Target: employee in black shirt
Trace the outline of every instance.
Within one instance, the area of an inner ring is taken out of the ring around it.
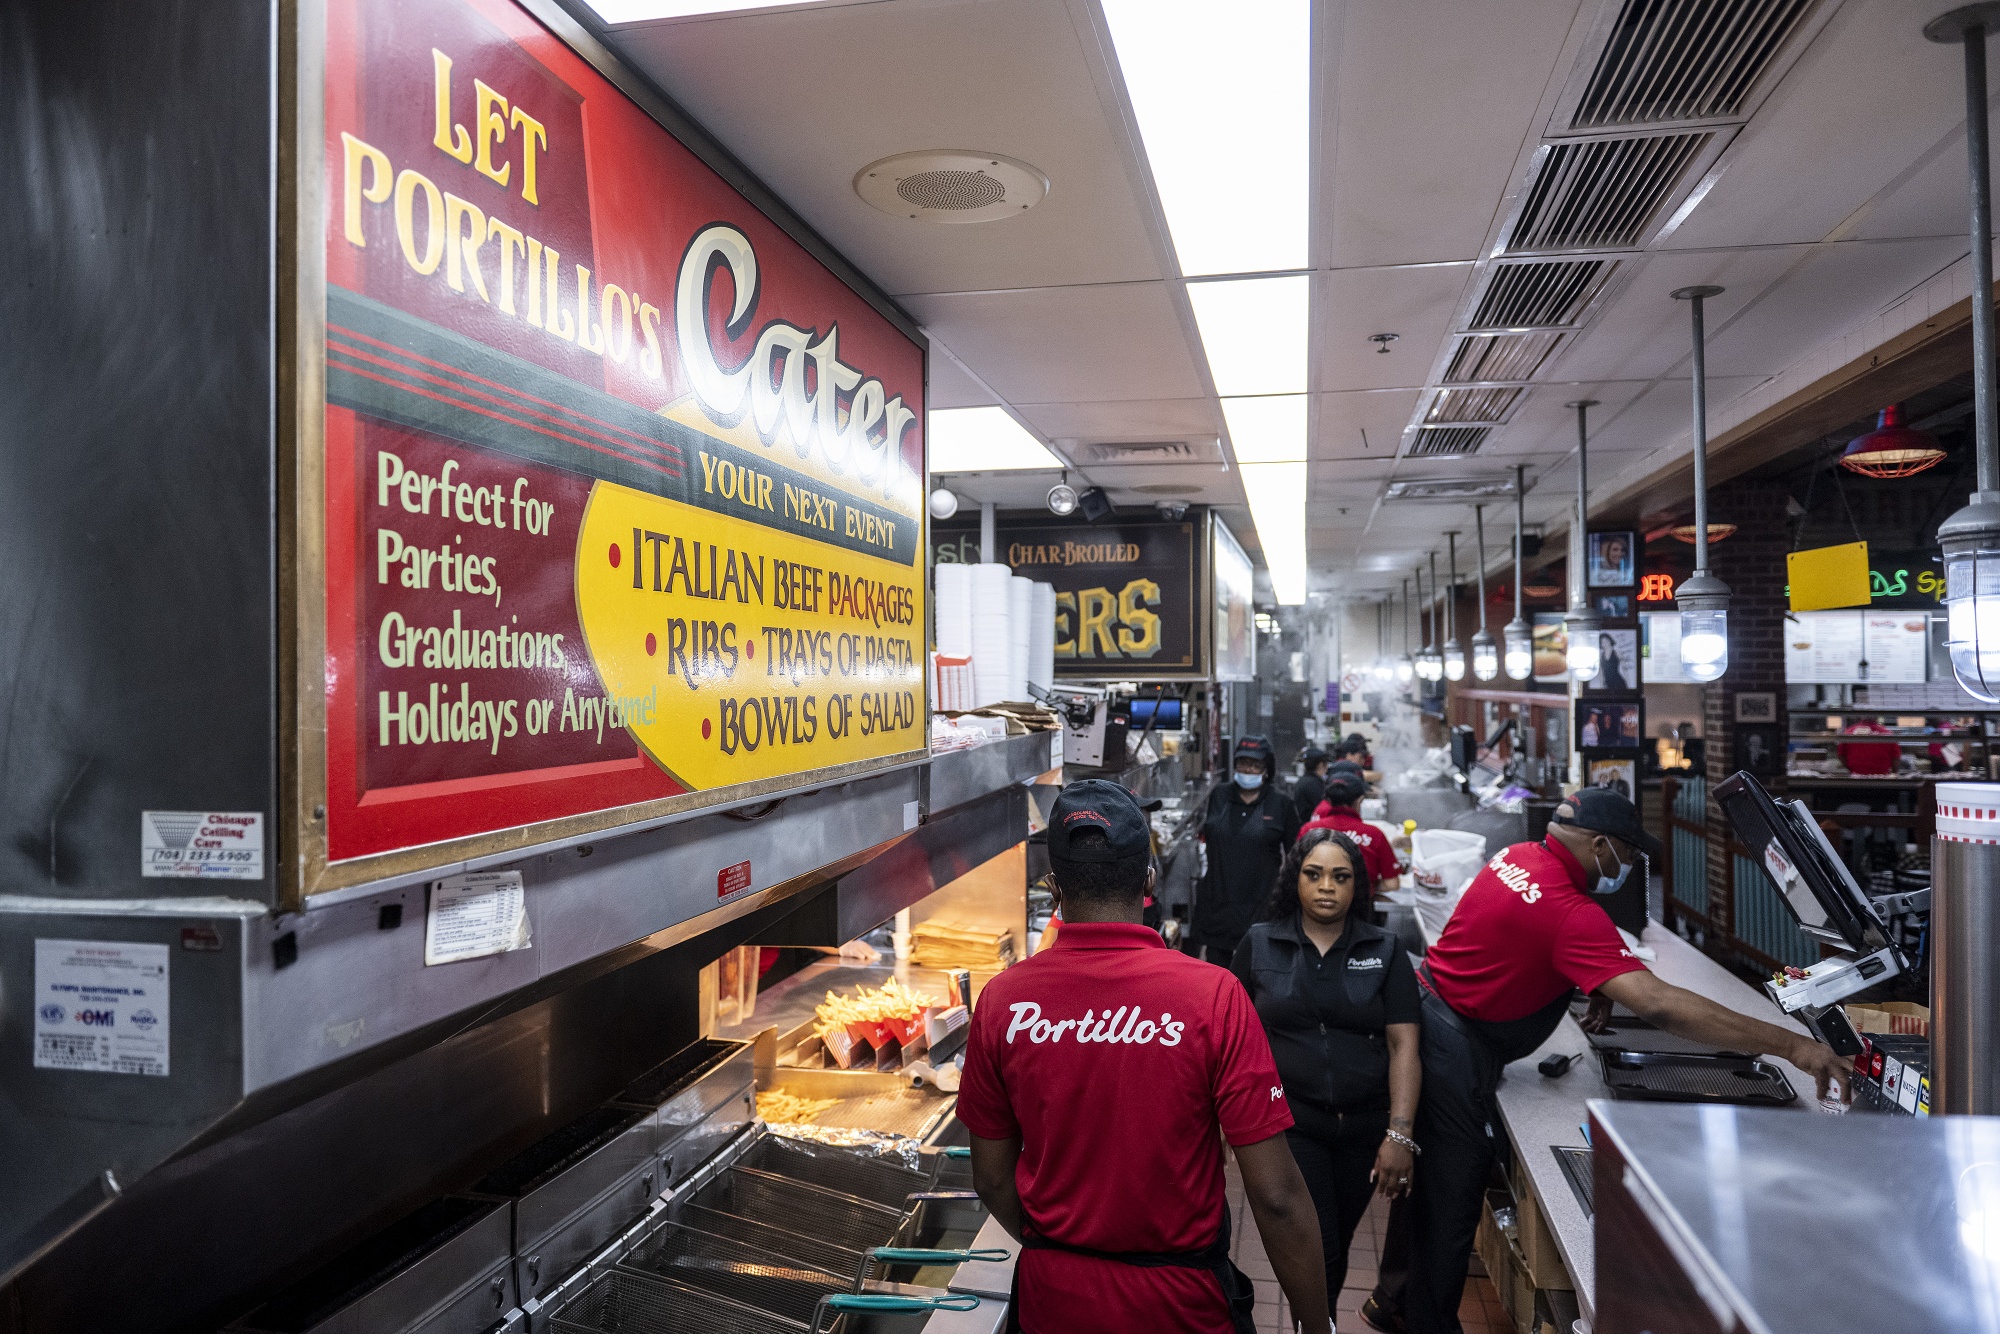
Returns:
[[[1293,802],[1295,811],[1302,823],[1310,821],[1321,801],[1325,799],[1328,767],[1332,758],[1324,751],[1315,747],[1305,751],[1303,758],[1304,775],[1293,785]]]
[[[1231,779],[1217,786],[1207,802],[1203,832],[1207,871],[1198,889],[1192,924],[1192,939],[1209,962],[1227,966],[1242,938],[1268,901],[1270,888],[1301,824],[1289,797],[1275,786],[1275,754],[1262,736],[1240,738],[1234,750]]]
[[[1392,934],[1370,924],[1352,908],[1369,903],[1369,879],[1363,855],[1345,834],[1324,828],[1307,831],[1282,866],[1266,919],[1252,927],[1233,956],[1232,968],[1252,998],[1268,1035],[1295,1124],[1286,1134],[1318,1211],[1329,1298],[1336,1301],[1346,1276],[1349,1245],[1372,1191],[1394,1199],[1409,1190],[1416,1150],[1413,1133],[1421,1080],[1418,984],[1408,956]]]

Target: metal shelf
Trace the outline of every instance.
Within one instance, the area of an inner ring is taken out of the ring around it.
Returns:
[[[219,1140],[491,1017],[790,899],[803,904],[834,884],[837,913],[823,929],[858,933],[1027,835],[1024,783],[1049,769],[1051,734],[1034,734],[791,795],[765,814],[711,814],[519,855],[495,868],[520,871],[527,893],[531,947],[465,962],[425,967],[425,884],[364,887],[294,914],[269,913],[261,903],[216,899],[139,901],[0,897],[0,1082],[17,1093],[0,1121],[0,1155],[19,1169],[0,1199],[0,1282],[170,1156]],[[84,940],[163,945],[170,950],[171,1074],[163,1078],[35,1069],[31,1065],[36,939]],[[748,862],[752,887],[718,901],[718,872]]]

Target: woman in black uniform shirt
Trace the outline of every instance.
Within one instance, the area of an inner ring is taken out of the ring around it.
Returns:
[[[1362,853],[1345,835],[1325,828],[1307,831],[1283,863],[1265,921],[1252,927],[1233,956],[1232,968],[1250,995],[1266,1029],[1296,1126],[1286,1134],[1318,1211],[1330,1300],[1336,1300],[1346,1275],[1349,1244],[1372,1190],[1390,1198],[1406,1193],[1414,1166],[1413,1124],[1421,1080],[1418,985],[1408,957],[1393,935],[1368,922],[1369,881]]]

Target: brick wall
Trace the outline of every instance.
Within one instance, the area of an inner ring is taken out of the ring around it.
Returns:
[[[1730,662],[1722,679],[1704,688],[1704,736],[1709,790],[1735,771],[1735,696],[1742,691],[1774,694],[1780,751],[1788,730],[1784,669],[1784,619],[1786,611],[1787,490],[1779,484],[1749,481],[1724,485],[1710,492],[1715,519],[1736,523],[1738,532],[1710,549],[1710,568],[1733,590],[1729,610]],[[1724,929],[1734,923],[1724,842],[1731,831],[1711,797],[1708,810],[1708,862],[1711,916]],[[1762,780],[1776,794],[1785,790],[1781,776]]]

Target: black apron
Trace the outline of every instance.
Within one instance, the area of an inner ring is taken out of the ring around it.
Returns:
[[[1502,1066],[1528,1055],[1537,1049],[1553,1034],[1568,1010],[1575,989],[1564,992],[1542,1008],[1518,1019],[1500,1022],[1474,1020],[1457,1012],[1437,991],[1426,963],[1419,963],[1416,970],[1419,983],[1440,1004],[1453,1028],[1488,1049]]]
[[[1226,1200],[1216,1240],[1200,1251],[1175,1253],[1109,1252],[1059,1243],[1023,1228],[1022,1249],[1061,1251],[1143,1268],[1187,1268],[1209,1271],[1216,1277],[1228,1307],[1234,1334],[1257,1334],[1252,1317],[1256,1293],[1251,1280],[1230,1260],[1231,1222]],[[1005,1328],[1008,1334],[1020,1334],[1018,1290],[1020,1267],[1017,1261]]]

